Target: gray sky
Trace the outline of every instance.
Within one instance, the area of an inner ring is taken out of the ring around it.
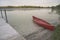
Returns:
[[[60,0],[0,0],[0,6],[16,6],[27,5],[40,6],[54,6],[58,4],[60,4]]]

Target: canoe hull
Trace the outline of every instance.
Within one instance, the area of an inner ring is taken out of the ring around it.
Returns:
[[[49,23],[41,19],[34,16],[33,17],[33,21],[37,24],[49,30],[53,31],[54,30],[54,26],[53,26]]]

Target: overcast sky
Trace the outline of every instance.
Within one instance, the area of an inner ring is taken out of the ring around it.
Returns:
[[[33,5],[38,6],[54,6],[58,4],[60,4],[60,0],[0,0],[0,6],[15,6],[28,5],[32,5],[35,6]]]

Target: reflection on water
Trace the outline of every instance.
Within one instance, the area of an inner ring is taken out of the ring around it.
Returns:
[[[58,21],[59,19],[59,23],[60,25],[60,10],[58,8],[56,11],[56,15],[57,13],[59,16]]]
[[[60,14],[60,10],[56,10],[56,12],[59,16]]]
[[[32,16],[36,16],[37,17],[45,20],[55,26],[58,24],[59,15],[55,13],[57,12],[55,10],[47,9],[22,9],[24,10],[18,9],[20,10],[7,11],[8,21],[8,23],[12,26],[19,32],[23,35],[27,35],[33,32],[37,31],[44,28],[40,27],[37,26],[39,25],[34,24],[32,20],[33,20],[32,17]]]

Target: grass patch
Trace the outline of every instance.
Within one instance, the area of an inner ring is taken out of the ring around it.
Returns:
[[[52,40],[60,40],[60,25],[57,25],[57,26],[54,32],[52,38],[53,36]]]

